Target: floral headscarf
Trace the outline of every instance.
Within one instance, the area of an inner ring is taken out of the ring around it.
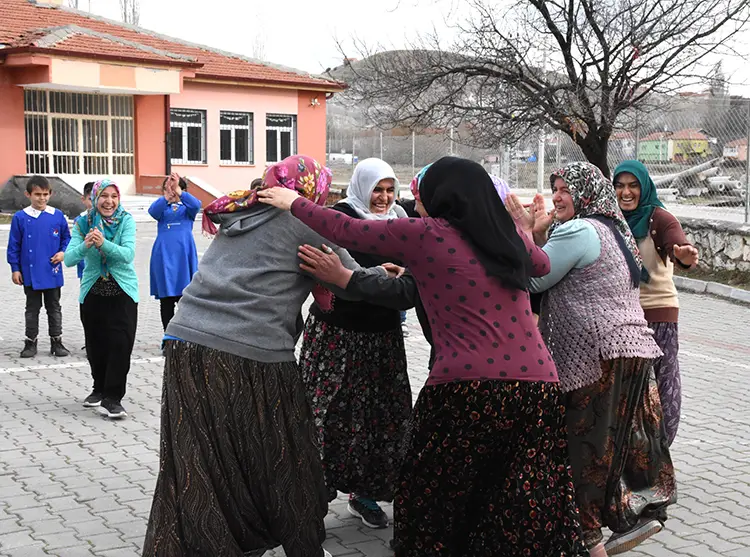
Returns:
[[[565,182],[572,197],[575,214],[575,218],[581,218],[601,216],[612,220],[616,229],[624,241],[625,247],[632,255],[639,269],[642,265],[642,260],[633,235],[619,207],[614,188],[609,180],[604,176],[599,168],[587,162],[573,162],[551,174],[550,184],[554,192],[554,183],[557,178],[562,178]],[[555,227],[561,223],[555,223]]]
[[[120,224],[122,220],[127,213],[120,203],[115,211],[110,217],[105,217],[100,214],[98,208],[98,202],[101,195],[107,188],[112,187],[116,190],[120,197],[120,189],[114,181],[107,179],[103,179],[94,183],[90,197],[92,203],[92,207],[87,213],[85,218],[79,218],[76,224],[84,238],[90,230],[97,228],[102,232],[106,240],[113,241]],[[109,277],[106,255],[102,252],[101,248],[97,248],[101,257],[101,276],[105,278]]]
[[[415,200],[420,201],[419,187],[420,183],[426,172],[433,164],[428,164],[419,171],[410,184],[410,190]]]
[[[274,187],[282,187],[295,190],[302,196],[316,204],[323,205],[327,197],[332,179],[332,174],[329,169],[321,165],[313,158],[302,155],[294,155],[266,168],[259,187],[245,190],[237,190],[217,199],[204,209],[202,228],[207,235],[214,236],[218,230],[212,217],[221,214],[247,211],[257,203],[257,191]]]

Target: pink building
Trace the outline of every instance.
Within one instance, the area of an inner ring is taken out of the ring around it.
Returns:
[[[154,193],[165,175],[173,170],[206,186],[205,202],[214,193],[243,188],[262,173],[266,165],[299,152],[325,161],[326,125],[326,99],[345,86],[325,78],[221,52],[63,7],[63,0],[1,0],[0,5],[0,185],[15,175],[42,174],[60,177],[80,191],[85,182],[103,176],[113,176],[127,193]]]

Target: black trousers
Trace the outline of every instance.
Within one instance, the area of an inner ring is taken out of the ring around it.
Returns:
[[[103,397],[119,402],[125,394],[127,377],[130,367],[130,361],[136,334],[138,304],[123,293],[116,296],[103,296],[88,294],[82,305],[82,318],[84,329],[87,355],[91,369],[93,381],[93,391],[101,393]]]
[[[35,290],[30,287],[23,287],[26,295],[25,320],[25,333],[27,338],[33,340],[37,339],[39,332],[39,316],[42,305],[45,307],[48,317],[49,337],[60,337],[62,334],[62,314],[60,302],[61,289],[57,288],[44,290]]]
[[[172,297],[168,297],[160,298],[160,308],[161,318],[163,326],[164,331],[166,331],[167,327],[171,320],[174,316],[175,312],[175,308],[177,304],[181,298],[181,296],[176,296]]]

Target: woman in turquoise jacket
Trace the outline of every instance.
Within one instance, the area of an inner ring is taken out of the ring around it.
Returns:
[[[85,261],[79,300],[81,304],[87,354],[93,379],[93,390],[83,403],[84,407],[98,407],[101,413],[111,418],[123,418],[127,415],[121,403],[125,390],[137,325],[138,281],[134,263],[136,235],[135,219],[120,206],[120,190],[113,181],[105,179],[95,183],[91,194],[92,208],[85,217],[79,219],[73,229],[71,240],[66,250],[64,261],[67,267],[76,266],[81,260]]]

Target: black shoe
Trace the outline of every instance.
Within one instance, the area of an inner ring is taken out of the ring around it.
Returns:
[[[102,394],[94,391],[83,401],[83,406],[88,408],[89,407],[97,407],[101,405],[102,398]]]
[[[105,415],[110,418],[114,419],[118,419],[126,417],[127,415],[126,411],[120,403],[113,400],[105,398],[101,400],[101,404],[98,410],[101,414]]]
[[[388,519],[385,513],[375,501],[360,496],[350,495],[348,510],[353,516],[360,518],[365,525],[371,528],[381,529],[388,527]]]
[[[662,530],[663,526],[659,520],[653,519],[651,520],[642,518],[634,528],[627,532],[619,534],[613,533],[604,546],[608,555],[618,555],[622,553],[628,552],[647,539]]]
[[[20,355],[21,358],[30,358],[36,356],[37,352],[37,340],[32,340],[26,339],[24,347]]]
[[[51,337],[51,344],[50,355],[57,357],[66,357],[70,355],[70,351],[62,344],[62,337]]]

